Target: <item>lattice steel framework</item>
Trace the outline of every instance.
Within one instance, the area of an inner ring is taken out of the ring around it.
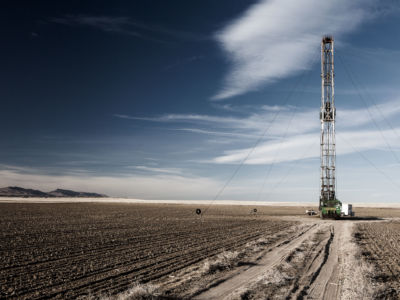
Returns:
[[[321,126],[320,149],[321,167],[321,181],[320,202],[320,206],[327,206],[329,202],[336,199],[335,161],[336,160],[335,137],[335,120],[336,114],[334,98],[334,39],[330,36],[326,36],[322,38],[321,47],[321,71],[322,85],[321,110],[320,114]]]

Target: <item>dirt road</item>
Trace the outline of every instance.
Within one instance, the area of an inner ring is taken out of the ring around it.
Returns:
[[[354,283],[347,278],[355,274],[349,274],[349,268],[352,268],[355,247],[351,240],[351,233],[352,221],[322,221],[315,219],[311,227],[301,232],[294,238],[278,245],[272,250],[268,252],[252,267],[239,273],[216,286],[199,295],[194,299],[256,299],[260,298],[313,299],[350,299],[359,292],[363,293],[363,280],[358,280],[358,286],[350,286]]]

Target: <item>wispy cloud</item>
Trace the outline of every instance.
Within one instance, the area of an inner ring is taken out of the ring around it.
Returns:
[[[143,166],[133,166],[129,168],[132,168],[143,171],[159,174],[177,174],[181,175],[182,174],[182,170],[177,168],[162,168]]]
[[[250,157],[244,163],[253,165],[279,163],[319,157],[319,141],[316,134],[305,134],[303,135],[296,135],[277,141],[269,141],[262,144],[255,149]],[[364,131],[348,131],[337,133],[337,155],[343,155],[372,149],[379,150],[387,150],[382,135],[391,140],[393,146],[400,147],[400,142],[394,132],[390,130],[386,130],[381,132],[377,130],[368,130]],[[245,159],[250,151],[250,147],[244,149],[232,150],[226,151],[224,155],[218,156],[213,160],[217,163],[240,163]]]
[[[251,134],[247,134],[235,132],[231,132],[217,131],[207,130],[196,128],[178,128],[173,130],[181,131],[185,131],[189,132],[194,133],[209,135],[221,136],[226,137],[245,138],[251,138],[253,139],[258,137],[257,135]]]
[[[319,51],[320,38],[325,34],[341,35],[351,32],[363,21],[371,16],[370,10],[375,0],[360,1],[362,0],[350,1],[345,0],[331,1],[309,0],[302,1],[290,0],[262,0],[252,6],[243,14],[215,35],[217,40],[231,62],[231,67],[222,88],[212,99],[219,100],[239,95],[256,89],[265,84],[271,83],[282,78],[287,77],[309,68],[315,54]]]
[[[32,168],[24,166],[20,166],[5,164],[0,164],[0,169],[5,170],[16,172],[30,173],[36,171],[38,171],[33,168]]]
[[[55,17],[50,19],[50,21],[56,23],[71,26],[88,26],[100,29],[107,32],[113,32],[129,34],[137,37],[141,37],[140,33],[134,30],[127,30],[123,27],[130,24],[130,20],[126,17],[117,17],[101,16],[79,15],[67,15],[62,17]]]
[[[221,124],[228,125],[232,124],[238,120],[233,117],[224,117],[207,115],[191,114],[166,114],[161,116],[155,117],[138,117],[121,114],[114,114],[113,116],[117,118],[135,120],[149,121],[158,122],[170,122],[193,123],[217,123]]]
[[[172,123],[177,124],[181,123],[192,124],[198,126],[194,128],[185,127],[174,130],[189,131],[202,134],[233,136],[244,135],[242,136],[254,137],[258,136],[267,129],[267,137],[273,138],[280,137],[285,133],[289,135],[294,134],[301,134],[314,131],[319,130],[318,110],[309,108],[303,108],[291,106],[265,106],[258,107],[257,112],[253,112],[241,117],[235,116],[222,116],[191,114],[169,114],[153,117],[139,117],[117,114],[112,115],[117,118],[153,122]],[[367,107],[362,107],[355,109],[341,109],[337,117],[337,125],[341,128],[353,128],[368,125],[374,125],[372,121],[379,122],[386,121],[396,115],[400,114],[400,101],[390,101]],[[381,127],[387,127],[388,124],[383,123]],[[207,128],[211,126],[214,130]],[[291,125],[291,120],[295,123]],[[234,108],[235,111],[240,108]],[[199,128],[200,125],[204,127]]]
[[[224,139],[224,144],[231,145],[223,153],[206,161],[217,163],[240,163],[248,154],[251,148],[243,148],[243,140],[249,141],[256,140],[266,131],[263,141],[252,153],[250,157],[246,160],[246,164],[266,164],[293,161],[308,158],[315,158],[319,156],[319,138],[320,123],[317,117],[318,109],[303,108],[291,106],[261,106],[256,113],[252,113],[244,117],[231,116],[221,117],[206,115],[184,114],[171,114],[148,118],[139,118],[122,115],[116,115],[120,118],[177,124],[185,123],[185,127],[171,129],[209,136],[217,136]],[[390,101],[376,105],[354,109],[340,109],[337,119],[338,139],[351,142],[352,146],[346,143],[338,146],[338,155],[373,149],[388,150],[392,151],[400,146],[399,136],[400,130],[391,123],[394,117],[400,115],[400,101]],[[387,149],[389,144],[392,149]]]
[[[171,38],[176,41],[179,40],[202,41],[210,38],[206,35],[167,28],[159,25],[151,24],[147,24],[133,20],[129,17],[81,15],[64,15],[66,16],[50,18],[50,22],[71,26],[85,26],[95,28],[106,32],[123,34],[151,41],[165,43],[171,42],[171,40],[166,38]]]
[[[273,134],[279,134],[282,132],[282,128],[281,124],[289,119],[293,110],[298,109],[293,106],[260,106],[257,113],[251,113],[244,117],[211,115],[189,114],[167,114],[155,117],[137,117],[119,114],[114,114],[113,116],[118,118],[136,120],[156,122],[183,123],[200,124],[211,125],[216,128],[226,128],[232,130],[251,130],[254,135],[264,130],[275,118],[279,112],[280,123],[276,121],[270,131]],[[310,114],[315,114],[315,111],[307,110],[298,113],[297,118],[300,118],[302,126],[312,126],[310,122],[313,118],[309,118]]]

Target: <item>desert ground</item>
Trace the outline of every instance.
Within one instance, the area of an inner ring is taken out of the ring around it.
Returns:
[[[400,208],[354,207],[357,217],[339,220],[321,220],[317,217],[303,214],[310,206],[231,205],[144,203],[99,203],[93,202],[71,203],[24,203],[16,201],[3,201],[0,206],[0,299],[40,299],[44,298],[79,299],[400,299]],[[199,207],[203,214],[195,214]]]

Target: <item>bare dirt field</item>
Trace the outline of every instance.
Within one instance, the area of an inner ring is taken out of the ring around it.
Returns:
[[[361,255],[373,265],[373,271],[370,275],[370,281],[375,287],[374,299],[400,299],[400,220],[394,221],[372,223],[361,223],[356,225],[355,236],[356,240],[361,249]]]
[[[317,217],[304,217],[304,210],[310,207],[232,206],[213,205],[207,210],[207,205],[78,203],[0,203],[0,298],[21,299],[59,298],[198,299],[372,299],[379,297],[386,299],[399,299],[399,235],[400,223],[394,220],[400,216],[400,209],[389,209],[357,208],[357,214],[361,217],[351,220],[321,220]],[[206,213],[200,216],[195,213],[196,208],[201,208]]]

